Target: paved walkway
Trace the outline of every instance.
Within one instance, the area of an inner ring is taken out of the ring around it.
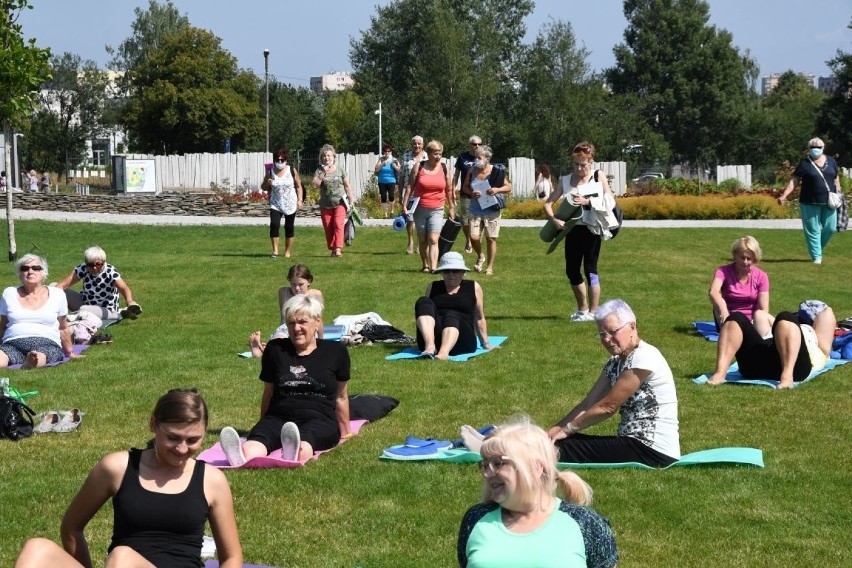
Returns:
[[[37,220],[136,225],[205,226],[266,226],[269,222],[268,217],[215,217],[162,215],[164,216],[97,213],[82,213],[32,210],[15,210],[12,217],[16,220]],[[726,228],[801,229],[801,219],[784,219],[782,220],[718,220],[706,221],[684,220],[636,221],[628,220],[624,222],[624,228]],[[542,220],[524,220],[502,219],[501,227],[539,227],[544,224]],[[364,226],[392,227],[392,219],[364,219]],[[320,218],[311,218],[297,217],[296,222],[297,226],[321,226]],[[0,212],[0,219],[6,219],[6,212],[4,208]]]

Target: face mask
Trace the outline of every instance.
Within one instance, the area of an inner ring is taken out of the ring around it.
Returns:
[[[811,158],[816,158],[820,157],[823,153],[823,149],[821,148],[810,148],[809,153],[809,154]]]
[[[281,170],[285,167],[286,163],[287,162],[281,161],[279,162],[275,162],[274,166],[276,170],[280,171]]]
[[[486,165],[485,161],[481,159],[477,159],[474,163],[474,167],[478,169],[483,169]]]

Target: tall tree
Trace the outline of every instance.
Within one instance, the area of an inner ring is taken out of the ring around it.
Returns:
[[[132,34],[116,47],[108,45],[104,48],[112,57],[108,65],[111,70],[126,73],[131,72],[148,58],[153,51],[163,45],[165,38],[174,33],[185,29],[190,26],[188,18],[180,13],[174,5],[171,0],[167,0],[163,5],[154,0],[149,0],[148,8],[144,11],[140,6],[134,9],[135,19],[131,25]]]
[[[828,64],[837,80],[837,89],[824,100],[818,120],[820,131],[826,134],[827,151],[838,156],[838,163],[845,167],[852,167],[852,53],[838,50],[836,57],[830,60]],[[847,27],[852,30],[852,19]]]
[[[826,96],[803,77],[790,70],[781,75],[777,86],[762,100],[767,120],[766,129],[767,138],[760,147],[760,154],[766,165],[776,168],[785,160],[794,162],[796,157],[801,155],[807,141],[817,134],[816,124],[820,108]]]
[[[79,163],[87,141],[103,132],[101,117],[108,82],[106,74],[98,69],[94,61],[82,61],[80,56],[65,52],[62,56],[51,57],[52,78],[42,85],[39,97],[41,105],[34,117],[27,147],[36,167],[64,173],[71,164],[75,165]]]
[[[264,127],[257,101],[259,81],[251,72],[238,70],[235,57],[220,47],[221,40],[208,31],[190,27],[166,37],[162,45],[151,52],[148,57],[135,68],[131,75],[131,93],[124,120],[139,150],[152,153],[167,153],[214,152],[221,151],[224,139],[230,139],[233,152],[241,149],[254,132]]]
[[[348,143],[352,133],[363,119],[363,104],[359,96],[353,90],[346,90],[329,93],[325,106],[325,123],[327,139],[335,148],[337,152],[355,152],[359,150]]]
[[[50,77],[48,62],[50,54],[49,49],[38,48],[34,39],[25,42],[18,18],[22,10],[31,8],[26,0],[0,0],[0,47],[3,55],[0,59],[0,117],[3,129],[5,144],[4,152],[6,165],[11,163],[11,149],[10,142],[13,135],[13,128],[19,128],[30,116],[36,99],[39,86]],[[6,197],[8,242],[9,248],[8,255],[9,261],[17,259],[12,200],[12,192],[8,191]],[[10,172],[16,177],[19,172]]]
[[[742,132],[741,125],[754,97],[753,86],[757,76],[757,64],[747,55],[741,55],[733,45],[731,33],[709,25],[709,6],[705,0],[624,0],[624,12],[628,25],[624,33],[624,43],[615,46],[616,66],[605,73],[615,93],[634,95],[639,116],[667,142],[675,159],[695,163],[729,162],[740,158],[733,151]]]
[[[271,81],[269,86],[270,100],[270,137],[271,151],[280,147],[285,147],[291,150],[309,149],[313,158],[313,152],[321,146],[325,140],[323,108],[323,99],[309,89]],[[259,138],[248,141],[247,148],[262,149],[265,142]],[[265,90],[261,87],[259,100],[265,100]]]

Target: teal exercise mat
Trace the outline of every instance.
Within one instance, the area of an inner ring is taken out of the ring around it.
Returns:
[[[714,464],[734,464],[764,467],[762,450],[754,448],[732,447],[724,447],[705,450],[683,455],[681,459],[664,468],[658,468],[635,462],[613,463],[575,463],[559,462],[556,466],[560,469],[666,469],[677,467]],[[438,456],[418,459],[408,458],[404,461],[441,461],[462,464],[479,462],[481,458],[480,454],[466,449],[451,449],[440,452]],[[383,454],[380,459],[403,461]]]
[[[765,386],[775,389],[777,389],[780,381],[769,379],[747,379],[741,375],[738,369],[738,365],[735,361],[729,368],[724,384],[743,384]],[[820,375],[848,362],[847,360],[829,359],[825,366],[821,369],[814,371],[805,379],[801,381],[797,381],[793,383],[793,389],[813,379]],[[697,384],[705,384],[712,373],[707,373],[692,380]]]
[[[565,222],[567,230],[560,231],[556,229],[554,222],[549,219],[541,229],[539,236],[541,240],[547,243],[551,243],[561,235],[560,240],[564,237],[565,233],[582,217],[579,213],[580,207],[572,203],[566,198],[564,198],[555,212],[554,217]],[[567,226],[568,222],[571,222],[571,227]]]
[[[407,359],[421,359],[421,351],[415,348],[407,348],[400,352],[387,356],[384,360],[393,361]],[[449,361],[463,362],[477,356],[485,354],[491,351],[479,346],[475,352],[449,356]],[[492,346],[497,347],[503,343],[509,338],[506,336],[489,336],[488,341]]]

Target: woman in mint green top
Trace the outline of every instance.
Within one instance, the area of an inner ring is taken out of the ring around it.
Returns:
[[[545,431],[525,418],[518,422],[499,426],[486,437],[480,449],[482,460],[478,465],[483,477],[483,502],[470,508],[463,519],[459,533],[457,553],[461,568],[612,568],[618,563],[618,555],[613,534],[607,519],[586,506],[591,503],[591,488],[573,472],[559,472],[556,467],[556,450]],[[565,499],[554,496],[558,485]]]
[[[344,227],[347,214],[354,203],[348,177],[344,169],[336,163],[336,151],[332,145],[326,144],[321,148],[319,156],[321,165],[316,171],[312,183],[312,187],[321,189],[319,202],[321,219],[326,235],[327,245],[332,257],[341,257],[344,240]]]

